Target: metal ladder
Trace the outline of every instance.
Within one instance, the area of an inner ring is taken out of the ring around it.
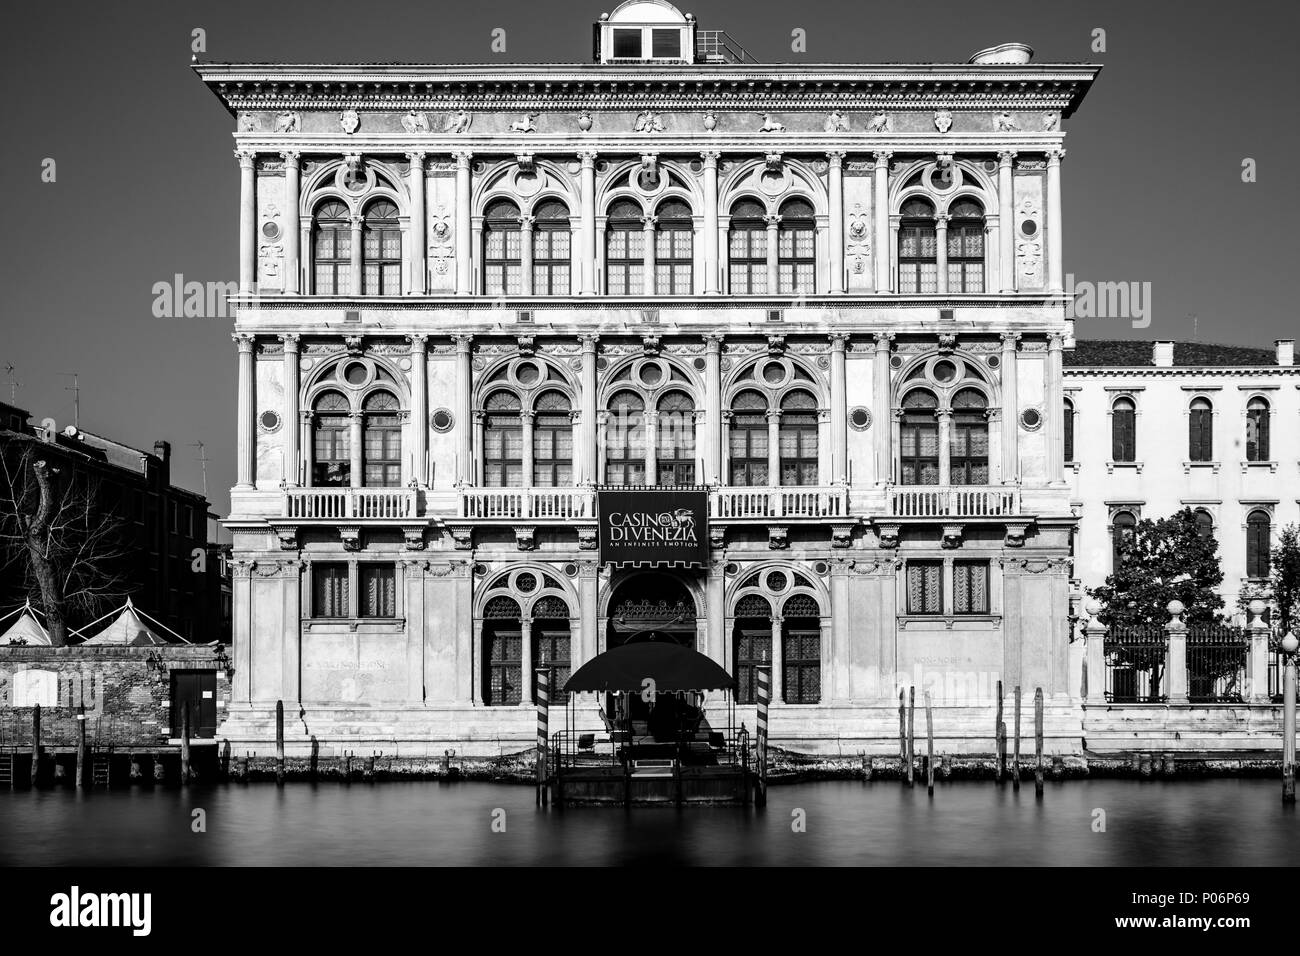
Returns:
[[[14,789],[14,752],[12,748],[4,748],[0,753],[0,787],[8,789]]]
[[[91,787],[110,787],[111,769],[111,759],[112,753],[111,748],[104,750],[97,748],[92,751],[91,760]]]

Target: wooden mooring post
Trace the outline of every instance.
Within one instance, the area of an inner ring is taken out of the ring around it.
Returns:
[[[1021,687],[1017,684],[1014,689],[1015,698],[1014,705],[1014,721],[1015,733],[1013,747],[1012,773],[1013,789],[1018,791],[1020,786],[1020,751],[1022,727],[1021,722]]]
[[[756,780],[754,792],[754,802],[757,807],[766,807],[768,776],[768,736],[769,704],[771,696],[771,671],[769,665],[763,664],[755,669],[756,683]]]
[[[80,790],[85,786],[87,746],[86,735],[86,721],[85,706],[81,705],[77,716],[78,726],[78,743],[76,756],[75,787]]]
[[[313,783],[317,781],[318,772],[319,750],[319,743],[316,736],[312,734],[311,739],[310,770],[310,779]]]
[[[37,787],[39,776],[39,770],[41,749],[40,744],[41,722],[41,706],[37,704],[33,707],[32,724],[32,744],[30,774],[30,782],[33,789]]]
[[[548,806],[549,800],[547,775],[548,761],[549,721],[549,700],[551,669],[543,666],[536,669],[534,676],[536,687],[537,725],[535,775],[535,801],[537,806]]]
[[[1044,698],[1042,688],[1038,687],[1035,692],[1035,751],[1036,755],[1035,778],[1035,790],[1036,796],[1042,798],[1044,791],[1043,750],[1044,734]]]
[[[220,759],[220,773],[223,781],[229,779],[229,772],[231,757],[231,746],[228,739],[223,738]]]
[[[997,697],[995,723],[995,753],[996,757],[995,772],[995,779],[999,784],[1003,781],[1005,770],[1005,726],[1003,716],[1003,683],[999,679],[996,684],[996,693]]]
[[[904,772],[902,765],[906,760],[906,703],[905,690],[900,687],[899,700],[899,747],[900,773]]]
[[[277,786],[283,786],[285,777],[284,736],[284,707],[283,700],[277,700],[276,709],[276,780]]]
[[[915,686],[909,687],[908,702],[907,725],[906,760],[907,764],[906,773],[908,786],[914,786],[914,728],[915,706]]]
[[[935,770],[934,763],[934,741],[932,717],[931,698],[930,693],[927,689],[924,693],[924,701],[926,721],[927,745],[927,793],[933,797],[934,789]]]
[[[166,768],[161,750],[153,752],[153,761],[152,768],[153,780],[155,784],[161,784],[165,783]]]
[[[191,778],[190,722],[191,718],[190,709],[187,703],[182,709],[181,765],[181,782],[183,786],[190,784]]]

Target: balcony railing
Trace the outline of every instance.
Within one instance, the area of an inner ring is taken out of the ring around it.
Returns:
[[[558,522],[596,518],[594,492],[585,489],[541,488],[471,488],[461,492],[461,516],[480,520],[521,519],[550,520]]]
[[[844,518],[848,516],[848,493],[845,487],[792,486],[772,488],[740,487],[720,487],[710,494],[710,518],[723,520],[780,518],[785,519],[823,519]]]
[[[283,518],[290,519],[327,521],[350,520],[405,520],[417,517],[417,500],[415,491],[403,488],[331,488],[292,488],[285,491]]]
[[[995,486],[927,486],[893,486],[889,493],[889,514],[900,517],[921,518],[996,517],[1019,515],[1020,510],[1019,488]]]

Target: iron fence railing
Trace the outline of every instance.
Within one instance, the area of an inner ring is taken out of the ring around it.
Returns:
[[[1186,631],[1186,646],[1189,701],[1193,703],[1239,703],[1243,701],[1250,646],[1249,632],[1242,628],[1225,625],[1193,625]]]
[[[1115,703],[1160,703],[1167,699],[1166,676],[1168,641],[1163,627],[1111,627],[1103,643],[1106,666],[1105,700]]]

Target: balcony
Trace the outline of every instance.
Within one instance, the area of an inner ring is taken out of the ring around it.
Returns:
[[[715,489],[710,493],[710,520],[825,519],[849,519],[848,489],[843,486],[833,487],[799,486],[767,488],[726,486]]]
[[[360,488],[329,487],[325,488],[289,488],[285,490],[282,519],[297,522],[336,522],[375,523],[412,521],[419,517],[417,491],[405,488]]]
[[[1013,486],[927,486],[893,486],[888,490],[886,510],[887,515],[902,518],[936,519],[1013,517],[1020,515],[1020,489]]]
[[[595,521],[595,493],[588,489],[562,488],[467,488],[460,493],[460,518],[484,521],[515,521],[524,519],[544,522]]]

